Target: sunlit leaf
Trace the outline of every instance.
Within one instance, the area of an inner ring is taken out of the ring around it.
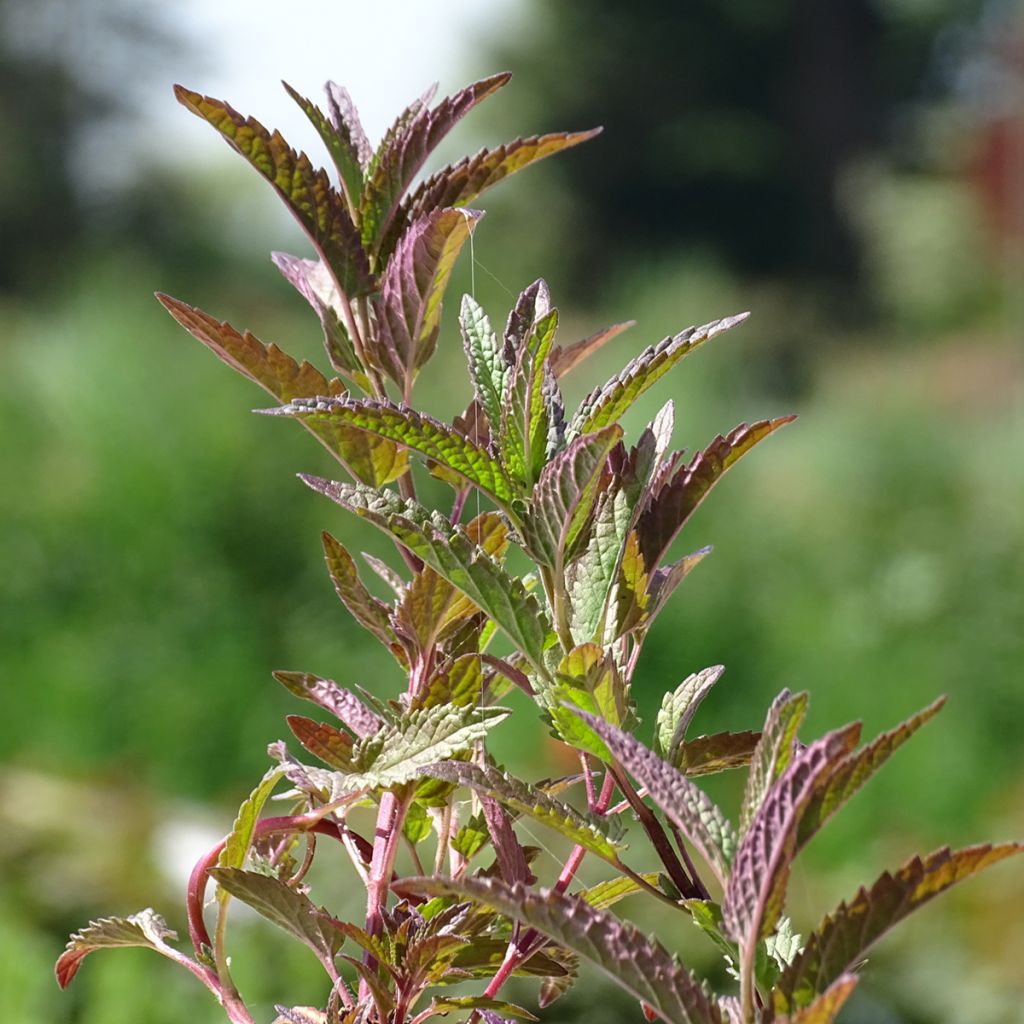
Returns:
[[[496,434],[501,424],[504,395],[514,367],[505,357],[503,341],[499,341],[485,312],[472,296],[464,294],[460,311],[460,325],[471,378],[473,382],[476,397],[487,418],[491,432]]]
[[[278,671],[273,673],[275,679],[296,696],[312,702],[335,716],[359,738],[375,734],[382,724],[380,718],[352,693],[334,682],[308,673]]]
[[[284,773],[281,767],[275,767],[266,772],[263,778],[240,807],[231,831],[228,836],[217,863],[222,867],[243,867],[251,845],[256,825],[264,805]]]
[[[355,742],[351,736],[333,726],[299,715],[288,715],[286,720],[289,727],[297,739],[307,751],[334,769],[347,772],[356,770],[354,759]]]
[[[61,988],[67,988],[86,956],[98,949],[122,947],[148,947],[166,955],[171,951],[164,939],[176,939],[176,934],[169,928],[163,918],[151,909],[147,909],[126,918],[114,917],[104,918],[90,922],[88,926],[71,935],[65,950],[57,961],[55,968],[56,979]]]
[[[557,379],[565,376],[607,343],[629,328],[635,326],[635,319],[612,325],[570,345],[555,348],[551,355],[551,368]]]
[[[483,1009],[505,1014],[522,1020],[533,1021],[539,1020],[532,1013],[517,1005],[506,1001],[487,998],[482,996],[462,996],[458,997],[435,998],[431,1004],[431,1009],[439,1016],[445,1016],[452,1011]]]
[[[671,763],[676,763],[678,750],[685,738],[686,731],[701,702],[721,677],[725,670],[724,666],[717,665],[689,675],[675,690],[665,694],[657,718],[654,752]]]
[[[641,885],[634,879],[626,876],[622,876],[601,882],[575,893],[577,897],[584,900],[596,909],[603,910],[615,904],[624,898],[644,891]],[[640,875],[649,885],[656,886],[658,881],[658,872],[648,872]]]
[[[775,1024],[832,1024],[839,1012],[845,1004],[859,980],[859,976],[855,974],[841,974],[825,992],[816,998],[807,1006],[784,1018],[775,1018]]]

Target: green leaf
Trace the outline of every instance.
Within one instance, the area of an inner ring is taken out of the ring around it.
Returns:
[[[646,938],[633,926],[605,912],[596,910],[580,899],[547,891],[533,892],[521,885],[509,886],[496,880],[422,878],[405,880],[408,888],[430,895],[451,895],[461,899],[472,899],[528,927],[532,927],[591,963],[633,996],[648,1003],[667,1024],[722,1024],[721,1012],[709,990],[659,944]]]
[[[700,704],[725,671],[724,666],[717,665],[690,675],[673,691],[665,694],[657,717],[654,750],[658,755],[671,763],[676,764],[679,749],[685,738],[686,731]]]
[[[923,858],[915,856],[894,873],[884,872],[868,890],[862,887],[851,901],[841,903],[836,910],[825,918],[783,975],[774,993],[775,1009],[780,1012],[789,1012],[811,1004],[815,996],[825,991],[859,962],[872,944],[898,922],[945,890],[976,873],[1006,858],[1024,851],[1024,843],[1011,842],[998,845],[984,844],[951,851],[947,846]]]
[[[776,1018],[777,1024],[832,1024],[849,997],[859,980],[859,976],[855,974],[843,974],[821,995],[816,998],[810,1005],[783,1019]]]
[[[425,806],[421,803],[414,801],[409,807],[403,820],[402,830],[405,837],[415,845],[428,838],[432,830],[432,822]]]
[[[432,1002],[430,1009],[439,1016],[446,1016],[450,1011],[486,1009],[528,1021],[538,1021],[537,1017],[518,1005],[505,1001],[488,998],[481,996],[435,998]]]
[[[459,707],[466,707],[479,704],[483,685],[483,675],[480,656],[476,654],[467,654],[454,659],[447,668],[433,677],[424,688],[412,696],[409,706],[410,710],[423,709],[449,704]]]
[[[540,563],[556,568],[556,574],[560,575],[562,566],[573,559],[589,538],[589,528],[609,454],[622,437],[621,427],[615,424],[601,431],[579,438],[548,462],[541,473],[523,518],[523,540],[527,552]]]
[[[665,338],[655,346],[651,346],[629,363],[621,373],[590,393],[584,400],[572,421],[568,431],[569,440],[581,434],[591,433],[619,420],[638,398],[685,356],[705,342],[746,319],[749,314],[744,313],[696,327],[691,327],[677,335]]]
[[[690,778],[716,773],[749,765],[754,751],[761,737],[760,733],[745,731],[740,733],[724,732],[698,737],[683,743],[679,749],[674,765]]]
[[[268,770],[261,781],[240,807],[231,831],[227,838],[217,863],[220,867],[242,867],[249,851],[257,822],[264,805],[283,774],[283,769],[279,766]]]
[[[62,989],[67,988],[86,956],[98,949],[125,947],[148,947],[172,958],[179,956],[163,940],[168,939],[174,940],[177,936],[167,925],[163,918],[148,908],[127,918],[110,917],[92,921],[86,927],[71,935],[65,950],[56,962],[55,971],[57,981]]]
[[[519,814],[524,814],[549,827],[578,845],[612,862],[617,863],[616,849],[622,844],[621,830],[609,819],[580,811],[555,799],[543,791],[512,777],[489,765],[479,765],[467,762],[448,762],[426,766],[422,773],[456,785],[468,787],[478,793],[492,798]]]
[[[740,833],[745,833],[761,805],[769,788],[786,770],[792,758],[798,732],[806,714],[810,696],[805,691],[794,695],[785,688],[775,699],[769,709],[760,739],[753,753],[740,811]]]
[[[423,414],[384,402],[325,399],[295,401],[276,409],[262,410],[265,414],[290,416],[321,429],[333,425],[365,431],[416,452],[440,464],[485,493],[498,505],[508,511],[515,493],[515,488],[501,464],[486,451],[453,429]]]
[[[390,377],[404,391],[433,353],[439,331],[443,297],[457,256],[482,214],[478,212],[455,209],[440,209],[429,212],[411,225],[402,237],[383,275],[380,296],[375,301],[377,336],[372,351]]]
[[[690,516],[725,473],[760,441],[794,420],[796,416],[785,416],[750,424],[740,424],[724,437],[720,435],[688,463],[680,467],[651,497],[637,521],[645,563],[652,567],[660,563],[670,545]]]
[[[483,309],[472,296],[464,294],[460,311],[460,325],[467,359],[476,397],[487,418],[492,433],[497,435],[502,417],[504,395],[514,369],[505,358],[503,344],[499,342],[492,326]]]
[[[490,840],[490,836],[483,813],[479,813],[472,816],[458,831],[451,841],[451,846],[468,861],[474,857]]]
[[[830,775],[825,785],[816,791],[801,817],[797,835],[797,848],[802,847],[847,800],[886,762],[891,755],[923,725],[932,719],[945,704],[944,696],[892,730],[884,733],[862,749],[850,754]]]
[[[215,127],[232,147],[269,181],[301,225],[333,273],[341,290],[351,299],[373,292],[374,285],[366,255],[344,199],[332,188],[325,170],[314,168],[307,156],[292,149],[278,131],[270,132],[255,119],[243,117],[227,103],[175,85],[175,96],[186,108]]]
[[[520,580],[510,576],[477,546],[473,544],[463,527],[455,527],[439,513],[430,513],[416,502],[406,501],[389,492],[377,492],[368,488],[302,475],[301,479],[309,486],[397,539],[424,562],[465,594],[502,629],[541,675],[547,675],[543,654],[552,630],[541,607]]]
[[[578,898],[582,899],[597,910],[604,910],[617,903],[624,898],[644,891],[641,885],[631,877],[622,876],[601,882],[575,893]],[[658,883],[658,872],[649,872],[639,875],[649,884],[655,887]]]
[[[386,604],[373,596],[361,582],[355,562],[343,544],[325,530],[321,536],[328,571],[339,598],[355,619],[390,651],[397,641],[391,623],[391,613]]]
[[[308,897],[275,877],[234,867],[217,867],[210,870],[210,876],[229,893],[293,936],[313,951],[323,963],[332,962],[341,944],[341,936],[332,928],[325,928],[318,909]]]

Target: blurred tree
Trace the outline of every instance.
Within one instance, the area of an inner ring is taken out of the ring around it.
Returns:
[[[656,257],[683,247],[709,253],[745,277],[794,277],[823,286],[832,301],[844,295],[851,311],[859,307],[860,254],[855,230],[844,213],[839,186],[845,172],[860,158],[883,151],[896,152],[904,145],[910,104],[945,88],[934,72],[933,51],[945,28],[976,13],[982,0],[939,0],[880,3],[869,0],[792,0],[788,3],[762,3],[755,0],[656,0],[626,5],[611,0],[532,5],[529,32],[502,47],[501,59],[520,74],[516,92],[553,123],[604,123],[608,132],[584,153],[574,154],[551,172],[572,183],[569,203],[573,229],[568,238],[577,293],[598,291],[614,264],[638,256]]]

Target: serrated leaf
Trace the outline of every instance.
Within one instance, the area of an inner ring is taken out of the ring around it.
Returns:
[[[386,604],[373,596],[361,582],[355,562],[343,544],[326,531],[321,534],[328,571],[339,598],[354,618],[390,651],[396,639],[391,623],[391,614]]]
[[[754,751],[761,737],[760,733],[745,731],[740,733],[724,732],[698,737],[684,742],[679,749],[674,764],[690,778],[716,773],[749,765]]]
[[[726,670],[723,665],[716,665],[702,670],[687,677],[675,690],[665,694],[657,716],[654,752],[671,763],[676,764],[678,752],[690,723],[700,704]]]
[[[726,471],[763,439],[794,420],[796,416],[784,416],[769,420],[762,420],[751,425],[741,424],[724,437],[720,435],[688,463],[678,468],[669,480],[652,496],[639,518],[638,525],[644,557],[649,566],[657,566],[687,520]]]
[[[475,106],[505,84],[510,76],[504,73],[476,82],[440,102],[431,110],[409,108],[414,111],[404,122],[400,120],[379,149],[368,172],[360,209],[363,241],[368,251],[375,254],[381,250],[381,242],[398,207],[398,203],[427,158],[453,126]]]
[[[359,738],[375,734],[382,724],[377,715],[352,693],[333,681],[307,673],[278,671],[273,673],[275,679],[296,696],[309,701],[334,715]]]
[[[670,596],[678,586],[700,562],[712,552],[711,546],[706,546],[669,565],[656,568],[649,576],[649,591],[650,599],[648,611],[648,625],[654,621],[665,606]]]
[[[478,793],[479,800],[495,854],[495,865],[501,878],[510,884],[520,883],[531,884],[537,880],[530,870],[525,851],[514,831],[509,817],[501,803],[485,793]]]
[[[585,901],[597,910],[604,910],[617,903],[624,898],[644,891],[640,884],[632,878],[624,876],[600,882],[574,894]],[[639,875],[649,884],[655,887],[658,883],[658,872],[649,872]]]
[[[431,1008],[438,1016],[445,1016],[451,1011],[483,1009],[506,1014],[519,1019],[536,1022],[538,1018],[520,1006],[506,1001],[487,998],[482,996],[464,996],[458,997],[435,998],[431,1003]]]
[[[821,782],[835,766],[856,744],[860,726],[856,724],[833,732],[794,754],[786,770],[768,790],[741,841],[734,857],[723,904],[723,917],[728,935],[741,945],[741,963],[752,965],[753,952],[758,942],[771,934],[782,913],[792,859],[796,851],[796,832],[801,814]]]
[[[355,770],[355,742],[350,735],[326,723],[322,723],[304,716],[296,715],[288,715],[285,720],[296,738],[307,751],[331,767],[340,771],[347,772]]]
[[[125,918],[110,917],[92,921],[84,928],[72,934],[64,951],[56,962],[55,971],[57,981],[62,989],[67,988],[77,972],[83,959],[96,950],[104,948],[133,947],[148,947],[166,955],[170,949],[163,940],[168,939],[174,940],[177,936],[167,925],[163,918],[148,908]]]
[[[331,398],[317,399],[299,399],[275,409],[262,410],[269,415],[286,415],[323,429],[332,424],[367,432],[414,451],[442,465],[489,496],[500,507],[508,510],[515,495],[515,488],[501,464],[486,451],[450,427],[423,414],[385,402],[336,400]]]
[[[269,770],[240,807],[234,823],[217,862],[219,867],[242,867],[250,848],[256,825],[264,805],[283,774],[282,767],[276,767]]]
[[[344,199],[331,186],[325,170],[314,168],[307,156],[292,149],[278,131],[270,132],[255,119],[243,117],[227,103],[175,85],[175,97],[189,110],[215,127],[232,147],[269,181],[303,228],[332,271],[339,286],[350,299],[371,293],[374,285],[368,261]]]
[[[607,343],[637,323],[634,319],[604,328],[581,340],[567,346],[555,347],[551,355],[551,368],[556,378],[560,379],[565,376]]]
[[[745,834],[771,786],[784,772],[790,764],[797,740],[797,734],[806,714],[809,700],[809,694],[803,691],[793,696],[787,688],[779,693],[770,706],[759,742],[753,753],[740,809],[740,834]]]
[[[596,910],[581,900],[546,890],[532,892],[524,886],[509,886],[495,880],[422,878],[405,881],[410,889],[432,895],[448,895],[475,900],[522,924],[533,928],[587,960],[636,998],[646,1001],[667,1024],[722,1024],[721,1013],[710,991],[657,942],[647,939],[634,927],[605,912]]]
[[[809,938],[803,950],[784,973],[774,993],[776,1011],[787,1012],[809,1005],[816,995],[825,991],[848,971],[854,968],[872,944],[898,922],[945,890],[976,873],[1008,857],[1024,851],[1024,843],[1010,842],[998,845],[984,844],[951,851],[947,846],[923,858],[915,856],[894,873],[884,872],[868,890],[862,887],[851,901],[841,903],[833,913],[827,916]]]
[[[415,845],[428,838],[432,830],[432,821],[424,805],[415,801],[409,807],[403,820],[402,829],[403,834],[408,841]]]
[[[649,578],[639,546],[639,539],[635,530],[631,530],[627,535],[620,559],[615,581],[609,594],[608,607],[602,641],[606,646],[610,646],[626,634],[647,626],[647,611],[650,601],[648,590]]]
[[[736,837],[731,825],[714,802],[684,775],[668,764],[632,736],[613,725],[584,712],[577,712],[600,736],[614,759],[630,772],[666,817],[689,841],[711,868],[724,887],[729,874],[731,861],[736,850]]]
[[[347,90],[333,81],[328,81],[325,86],[329,116],[332,124],[337,131],[350,139],[361,168],[365,169],[369,166],[373,156],[373,149],[362,124],[356,106]]]
[[[783,1019],[776,1018],[776,1024],[832,1024],[849,997],[859,980],[859,976],[855,974],[843,974],[821,995],[816,998],[810,1005]]]
[[[273,876],[232,867],[217,867],[210,870],[210,876],[229,893],[293,936],[313,951],[321,961],[330,962],[341,946],[340,937],[333,929],[324,927],[319,910],[307,896]]]
[[[364,741],[363,759],[361,771],[337,778],[338,792],[351,792],[364,789],[390,788],[412,780],[417,777],[425,766],[451,758],[485,737],[488,731],[510,714],[506,708],[492,708],[439,706],[432,708],[409,712],[397,725],[388,727],[371,740]]]
[[[478,212],[451,208],[433,210],[414,222],[401,237],[383,275],[380,296],[375,301],[377,325],[377,342],[372,350],[386,373],[404,390],[434,352],[440,325],[442,301],[456,258],[482,214]]]
[[[585,398],[573,419],[568,432],[570,440],[581,434],[590,433],[619,420],[636,400],[684,357],[709,340],[746,319],[749,314],[745,313],[711,322],[699,327],[691,327],[648,348],[628,364],[622,372],[592,392]]]
[[[390,492],[377,492],[368,488],[302,475],[301,479],[309,486],[394,537],[467,596],[502,629],[541,675],[547,675],[543,654],[552,630],[543,610],[521,581],[508,574],[471,541],[463,528],[454,526],[439,513],[430,513],[415,502],[403,500]]]
[[[490,841],[490,837],[485,820],[481,812],[474,815],[462,826],[451,840],[451,846],[468,861],[473,857]]]
[[[442,672],[433,677],[425,688],[413,696],[410,705],[410,710],[430,708],[446,704],[450,704],[456,707],[466,707],[479,704],[483,685],[483,675],[480,656],[475,654],[468,654],[457,658]]]
[[[612,862],[617,862],[616,849],[622,844],[622,834],[609,819],[578,811],[571,806],[555,799],[543,791],[512,777],[489,765],[479,765],[467,762],[449,762],[427,766],[422,773],[456,785],[464,786],[498,801],[519,814],[523,814],[549,827],[578,845]]]
[[[499,341],[485,312],[472,296],[464,294],[460,311],[460,324],[464,347],[476,397],[487,418],[491,433],[497,435],[502,418],[503,398],[511,376],[513,368],[504,356],[504,343]]]
[[[561,575],[562,566],[572,560],[589,537],[589,527],[609,453],[622,437],[621,427],[614,423],[605,429],[578,439],[548,462],[541,472],[523,518],[523,538],[525,549],[537,562],[556,568],[556,575]]]
[[[816,791],[800,819],[797,837],[797,849],[801,848],[825,823],[888,759],[891,755],[923,725],[932,719],[945,704],[944,696],[893,729],[881,735],[862,749],[850,754],[830,775],[825,785]]]

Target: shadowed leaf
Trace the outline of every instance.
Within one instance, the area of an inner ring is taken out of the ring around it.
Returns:
[[[851,994],[859,979],[856,974],[843,974],[822,994],[816,998],[810,1005],[783,1019],[776,1018],[776,1024],[832,1024]]]
[[[644,891],[638,882],[631,878],[624,876],[595,884],[574,894],[579,898],[584,900],[597,910],[604,910],[627,897]],[[649,884],[655,887],[658,883],[658,872],[649,872],[640,876]]]
[[[67,988],[86,956],[98,949],[124,947],[148,947],[166,955],[175,953],[163,940],[168,939],[174,940],[177,936],[167,925],[163,918],[151,909],[147,909],[126,918],[114,917],[104,918],[90,922],[88,926],[73,934],[55,966],[56,979],[62,989]]]
[[[689,777],[706,775],[746,766],[751,762],[752,755],[760,739],[761,733],[745,731],[740,733],[724,732],[698,737],[684,742],[678,750],[675,765]]]
[[[510,1015],[516,1018],[529,1021],[537,1021],[537,1017],[518,1005],[505,1001],[487,998],[482,996],[463,996],[460,997],[435,998],[430,1005],[433,1011],[439,1015],[445,1015],[451,1011],[482,1009]]]
[[[1012,842],[994,846],[985,844],[952,851],[945,847],[923,858],[915,856],[894,873],[885,872],[869,889],[861,888],[851,901],[843,903],[821,923],[781,978],[774,994],[776,1011],[787,1012],[809,1005],[817,994],[825,991],[845,973],[855,967],[869,947],[896,923],[946,889],[999,861],[1024,851],[1024,843]]]
[[[605,912],[596,910],[582,900],[545,890],[534,892],[523,886],[510,887],[495,880],[420,878],[405,881],[409,888],[430,895],[448,895],[475,900],[524,925],[533,928],[587,960],[633,996],[648,1003],[667,1024],[722,1024],[721,1012],[709,990],[658,943],[646,938],[634,927]]]

